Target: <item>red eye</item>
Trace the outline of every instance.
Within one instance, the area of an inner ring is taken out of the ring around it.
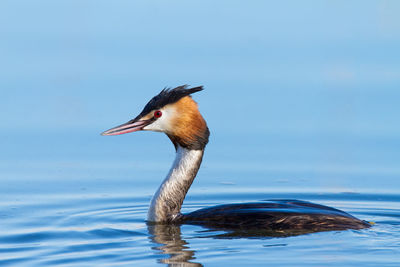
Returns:
[[[162,116],[162,112],[159,110],[154,112],[154,117],[156,118],[160,118]]]

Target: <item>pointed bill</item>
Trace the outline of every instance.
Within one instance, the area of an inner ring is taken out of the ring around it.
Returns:
[[[124,134],[137,131],[143,130],[143,128],[153,122],[153,120],[149,119],[151,120],[143,120],[135,121],[137,120],[132,120],[128,122],[110,129],[102,133],[101,135],[106,136],[117,135]]]

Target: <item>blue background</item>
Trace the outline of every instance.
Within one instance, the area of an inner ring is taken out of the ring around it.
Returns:
[[[175,86],[183,84],[204,85],[207,91],[196,96],[210,124],[215,131],[268,132],[296,131],[301,133],[330,132],[391,136],[399,136],[398,108],[400,73],[400,18],[397,14],[400,4],[396,1],[285,1],[278,3],[267,1],[251,1],[245,5],[240,1],[219,2],[211,1],[148,1],[144,2],[122,1],[2,1],[0,10],[1,92],[1,117],[3,133],[12,131],[87,130],[101,129],[128,114],[136,114],[150,97],[166,86]]]
[[[138,170],[125,167],[135,162],[143,175],[157,166],[159,172],[148,175],[158,180],[169,166],[173,151],[168,139],[156,133],[137,133],[116,138],[102,137],[98,133],[135,117],[149,99],[163,88],[185,84],[206,86],[204,91],[195,95],[212,133],[204,167],[217,166],[223,170],[243,168],[244,173],[258,169],[296,172],[287,175],[290,179],[302,177],[301,171],[314,178],[304,191],[320,183],[323,191],[398,191],[400,128],[399,118],[400,80],[400,22],[398,1],[252,1],[245,4],[240,1],[27,1],[1,1],[0,6],[0,89],[1,150],[3,190],[8,193],[24,190],[35,193],[34,187],[51,192],[66,191],[65,187],[55,189],[56,184],[76,178],[81,183],[102,177],[111,184],[109,176],[128,177]],[[239,176],[228,178],[241,185],[264,183],[272,187],[264,175],[251,175],[251,182]],[[212,181],[216,175],[212,168],[202,181]],[[291,184],[297,189],[303,183],[295,179],[277,191]],[[40,180],[58,181],[39,185],[34,182]],[[359,178],[351,179],[345,174],[358,174]],[[24,185],[15,185],[20,179]]]

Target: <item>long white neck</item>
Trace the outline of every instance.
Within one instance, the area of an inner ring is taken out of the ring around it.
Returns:
[[[148,213],[148,221],[157,222],[164,222],[173,221],[176,217],[180,215],[181,206],[188,191],[200,167],[204,151],[205,150],[189,150],[178,145],[177,148],[175,160],[167,176],[153,197]]]

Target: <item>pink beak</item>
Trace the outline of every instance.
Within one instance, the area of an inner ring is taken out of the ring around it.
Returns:
[[[102,133],[101,135],[105,136],[118,135],[142,130],[144,127],[152,123],[154,121],[151,119],[149,120],[143,120],[135,121],[137,120],[132,120],[128,122],[110,129]]]

